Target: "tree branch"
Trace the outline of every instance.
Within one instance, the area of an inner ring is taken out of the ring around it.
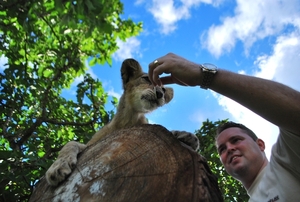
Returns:
[[[44,16],[40,15],[40,16],[44,22],[48,25],[52,32],[59,42],[60,48],[63,49],[62,44],[63,44],[59,37],[58,37],[51,24],[46,20]]]
[[[68,126],[87,126],[93,123],[94,121],[95,120],[88,121],[90,122],[82,123],[70,122],[64,121],[60,121],[53,119],[45,119],[44,122],[45,122],[57,125]]]
[[[42,118],[41,117],[37,119],[35,123],[31,125],[31,127],[26,130],[19,141],[16,143],[20,146],[19,147],[30,137],[37,127],[41,125],[43,122]]]

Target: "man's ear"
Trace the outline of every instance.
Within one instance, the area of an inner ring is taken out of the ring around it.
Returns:
[[[139,63],[135,60],[131,58],[124,60],[121,67],[121,73],[123,88],[124,88],[127,83],[131,80],[136,78],[142,75],[143,73],[142,69]]]
[[[265,151],[265,144],[263,140],[258,138],[256,141],[256,142],[259,147],[261,151]]]

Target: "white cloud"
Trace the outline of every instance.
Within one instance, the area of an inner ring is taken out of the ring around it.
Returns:
[[[112,86],[107,92],[109,96],[111,96],[115,97],[119,100],[122,94],[116,92]]]
[[[235,45],[237,41],[242,41],[245,47],[245,51],[247,52],[248,48],[256,41],[263,38],[281,33],[287,26],[291,26],[290,29],[296,28],[300,29],[300,4],[299,0],[287,0],[283,2],[280,0],[250,0],[252,1],[237,0],[237,5],[234,12],[234,16],[224,17],[221,25],[212,25],[207,32],[202,35],[202,43],[211,53],[217,57],[221,55],[225,52],[229,52]]]
[[[300,60],[300,36],[299,32],[293,32],[293,33],[279,37],[273,47],[273,51],[271,55],[258,56],[255,62],[259,69],[259,71],[255,72],[253,76],[259,77],[280,82],[289,86],[295,89],[300,90],[300,84],[298,80],[298,76]],[[223,108],[224,110],[229,112],[232,116],[233,121],[236,121],[244,124],[253,130],[259,137],[265,141],[266,145],[266,150],[267,156],[270,156],[271,147],[275,142],[277,138],[278,134],[278,128],[274,125],[265,120],[239,104],[223,96],[218,95],[214,93],[214,96],[217,97],[219,103]]]
[[[260,71],[255,73],[255,76],[274,80],[287,85],[299,91],[300,91],[300,86],[299,77],[298,73],[300,69],[300,32],[296,31],[288,35],[279,36],[273,49],[273,54],[269,56],[265,55],[257,58],[256,63],[259,67]]]
[[[136,0],[134,3],[134,5],[140,5],[144,3],[145,3],[146,0]]]
[[[178,1],[170,0],[152,0],[152,3],[148,10],[152,14],[154,18],[161,27],[160,31],[164,34],[168,34],[172,32],[177,29],[176,23],[181,20],[184,19],[188,19],[190,16],[190,12],[191,8],[196,7],[202,3],[217,5],[218,5],[224,0],[182,0]]]
[[[133,55],[136,54],[140,56],[141,56],[140,49],[140,45],[141,43],[137,38],[133,37],[128,39],[126,40],[128,41],[124,42],[118,39],[117,41],[117,45],[119,48],[113,55],[112,57],[117,61],[122,61],[125,59],[129,58],[133,58]]]

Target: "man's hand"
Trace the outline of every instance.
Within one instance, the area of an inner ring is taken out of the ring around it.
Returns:
[[[187,86],[195,86],[200,84],[200,80],[201,70],[200,65],[189,61],[183,58],[172,53],[170,53],[162,57],[149,64],[149,69],[148,73],[150,81],[155,85],[173,84],[177,84]],[[171,75],[159,78],[162,73],[170,74]]]

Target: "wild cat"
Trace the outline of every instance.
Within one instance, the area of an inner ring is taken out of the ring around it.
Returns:
[[[165,104],[169,103],[173,97],[173,89],[169,88],[153,86],[149,79],[147,74],[143,72],[139,63],[133,59],[127,59],[123,61],[121,68],[121,75],[124,92],[120,99],[116,114],[110,122],[98,131],[86,145],[73,141],[71,141],[62,148],[57,159],[46,172],[46,179],[49,185],[56,186],[66,178],[72,171],[75,167],[77,162],[77,155],[81,152],[88,146],[96,142],[107,135],[108,135],[117,130],[128,128],[139,125],[148,123],[145,114],[150,112]],[[197,137],[191,133],[183,131],[171,131],[175,137],[195,150],[199,149],[199,141]]]

